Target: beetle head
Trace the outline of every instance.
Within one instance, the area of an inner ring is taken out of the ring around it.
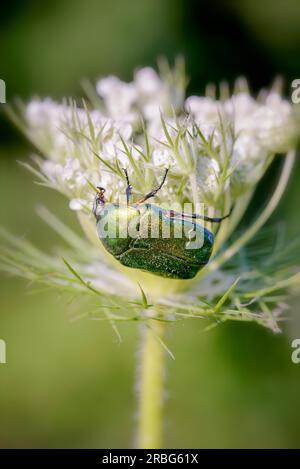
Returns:
[[[95,197],[92,210],[94,215],[96,219],[98,219],[100,215],[100,213],[105,204],[105,199],[104,197],[105,189],[101,187],[97,187],[97,191]]]

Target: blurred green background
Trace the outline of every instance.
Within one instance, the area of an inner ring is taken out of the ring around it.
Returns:
[[[300,4],[298,0],[191,1],[185,0],[57,0],[47,1],[17,0],[1,5],[0,30],[1,55],[0,77],[6,81],[8,102],[17,95],[27,100],[34,95],[57,97],[81,95],[80,81],[84,76],[93,79],[112,72],[129,80],[137,66],[154,65],[158,56],[163,55],[172,60],[179,53],[184,55],[190,80],[189,91],[203,92],[206,82],[227,79],[231,85],[235,77],[244,74],[249,78],[253,91],[269,84],[279,72],[286,80],[286,95],[290,94],[290,80],[300,77]],[[86,320],[71,322],[65,301],[56,294],[44,293],[32,295],[31,288],[23,281],[1,276],[0,336],[7,344],[7,365],[0,365],[0,447],[130,447],[136,420],[134,385],[136,356],[138,347],[138,329],[130,324],[121,328],[123,343],[118,345],[109,325]],[[165,442],[167,447],[300,447],[300,367],[291,363],[291,340],[300,336],[299,307],[295,299],[290,321],[285,325],[283,334],[277,336],[256,326],[227,324],[203,334],[201,322],[186,322],[169,328],[168,343],[177,359],[168,361]],[[51,251],[60,240],[36,217],[35,208],[38,202],[54,208],[78,230],[76,220],[62,197],[33,184],[32,177],[19,167],[15,160],[27,158],[31,148],[1,114],[0,121],[0,176],[1,224]],[[300,173],[297,164],[288,190],[272,221],[285,221],[290,237],[299,232],[300,224],[298,213]],[[253,207],[263,202],[274,185],[280,164],[279,162],[264,180]]]

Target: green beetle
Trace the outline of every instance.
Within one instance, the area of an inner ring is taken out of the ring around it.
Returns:
[[[222,218],[212,218],[195,214],[187,214],[163,209],[155,205],[145,202],[156,195],[163,185],[167,177],[168,169],[166,169],[163,179],[158,188],[154,189],[134,204],[130,204],[132,189],[126,168],[124,170],[127,182],[126,194],[127,204],[122,205],[111,203],[105,203],[104,188],[98,186],[93,206],[93,213],[96,219],[96,226],[98,235],[105,249],[111,254],[122,264],[128,267],[143,270],[162,277],[177,279],[189,279],[194,277],[201,268],[207,264],[212,252],[214,237],[210,231],[193,220],[200,219],[211,222],[219,223],[230,215],[230,213]]]

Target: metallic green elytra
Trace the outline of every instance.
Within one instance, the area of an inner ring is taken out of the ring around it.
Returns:
[[[194,214],[189,214],[165,210],[155,205],[145,202],[159,191],[165,181],[168,170],[166,170],[162,182],[158,188],[153,190],[135,204],[129,205],[132,190],[126,169],[124,170],[127,181],[126,195],[127,199],[127,205],[122,205],[111,203],[105,203],[104,195],[105,189],[98,187],[93,207],[98,235],[105,249],[111,254],[122,264],[128,267],[138,269],[167,278],[178,279],[192,279],[202,267],[207,264],[212,252],[214,237],[212,233],[200,224],[195,222],[195,218],[218,223],[228,216],[221,218],[211,218]]]

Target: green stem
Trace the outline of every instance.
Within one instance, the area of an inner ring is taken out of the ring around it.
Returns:
[[[162,447],[162,417],[164,378],[164,368],[165,350],[160,342],[163,338],[165,326],[164,322],[154,321],[150,321],[149,326],[144,328],[143,332],[142,357],[141,357],[139,382],[139,410],[138,433],[137,448],[158,449]]]

